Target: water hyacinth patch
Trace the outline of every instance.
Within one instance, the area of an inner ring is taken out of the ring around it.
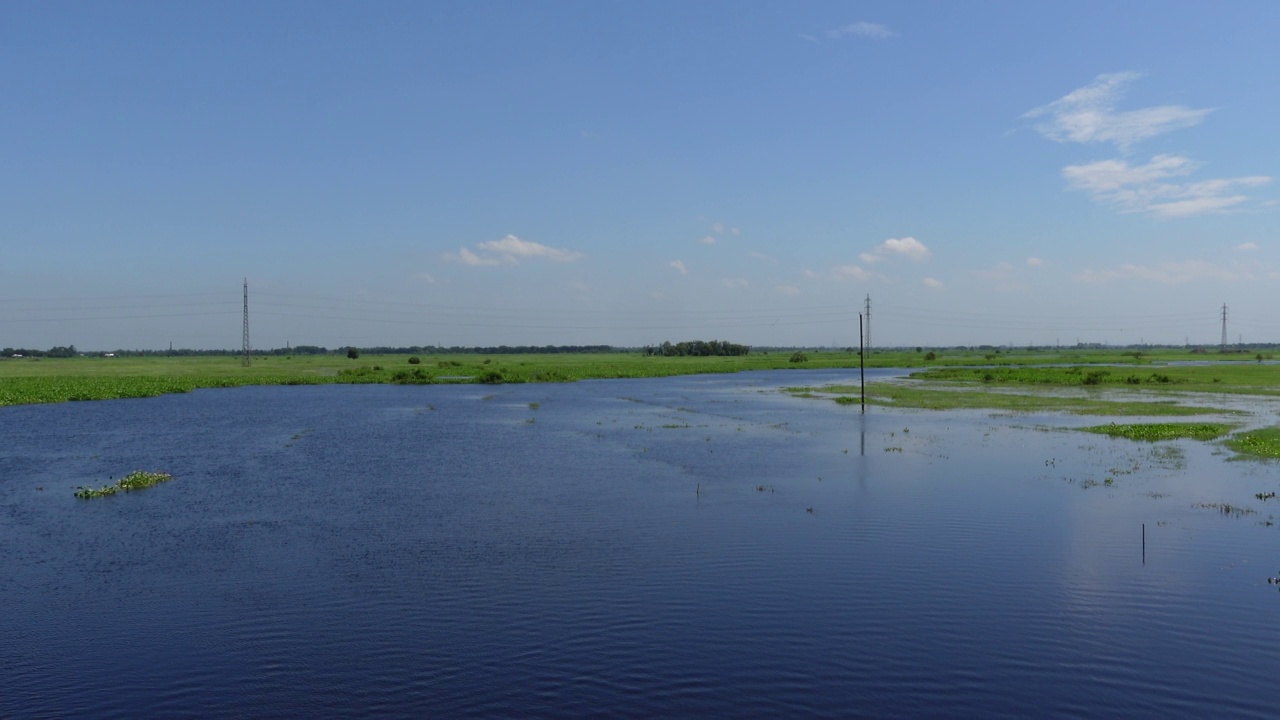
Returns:
[[[1156,442],[1178,439],[1213,440],[1227,433],[1236,426],[1219,423],[1170,423],[1124,424],[1112,424],[1082,428],[1084,431],[1140,441]]]
[[[133,472],[118,480],[113,485],[107,485],[97,489],[87,486],[78,487],[74,492],[75,498],[88,499],[113,495],[121,491],[128,492],[153,486],[172,479],[171,474],[159,472],[150,472],[138,470]]]

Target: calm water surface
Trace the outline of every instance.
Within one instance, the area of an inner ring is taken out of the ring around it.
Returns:
[[[597,717],[1028,715],[1274,717],[1280,710],[1280,593],[1266,579],[1280,575],[1280,527],[1264,524],[1279,505],[1253,494],[1280,489],[1277,465],[1230,461],[1211,443],[1145,445],[1066,430],[1090,422],[1074,417],[868,410],[780,393],[781,386],[857,380],[845,371],[785,371],[651,380],[510,386],[224,388],[152,399],[0,408],[0,717],[276,716]],[[136,469],[167,470],[175,480],[141,492],[81,502],[71,491]],[[1237,518],[1200,505],[1228,503],[1257,511]]]

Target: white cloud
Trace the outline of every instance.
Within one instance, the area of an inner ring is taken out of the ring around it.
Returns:
[[[1213,109],[1194,109],[1179,105],[1167,105],[1118,112],[1115,108],[1127,85],[1142,76],[1134,71],[1099,75],[1091,84],[1076,90],[1053,102],[1025,113],[1023,118],[1045,118],[1035,128],[1041,135],[1056,142],[1112,143],[1124,151],[1136,143],[1161,134],[1200,124]]]
[[[521,258],[544,258],[559,262],[571,262],[583,257],[581,253],[554,248],[535,242],[523,240],[514,235],[508,235],[499,240],[477,243],[476,248],[485,252],[481,255],[465,247],[459,249],[458,253],[446,253],[442,256],[444,260],[470,266],[518,265]]]
[[[751,251],[747,254],[753,258],[767,263],[776,264],[778,260],[768,255],[755,251]]]
[[[801,294],[800,288],[786,285],[776,285],[775,290],[779,293],[785,295],[797,295]]]
[[[458,253],[446,253],[441,257],[445,260],[451,262],[458,262],[464,265],[473,266],[490,266],[504,264],[511,264],[511,262],[506,262],[503,258],[488,256],[483,257],[464,247],[461,247]]]
[[[1255,243],[1251,242],[1246,242],[1235,246],[1235,249],[1239,251],[1251,251],[1258,250],[1259,246]]]
[[[1044,264],[1044,260],[1040,258],[1036,257],[1028,257],[1026,260],[1026,264],[1033,267],[1040,266]]]
[[[1086,269],[1075,276],[1075,281],[1091,284],[1096,284],[1114,281],[1143,280],[1156,283],[1173,285],[1196,281],[1205,281],[1232,282],[1239,279],[1239,274],[1215,264],[1199,260],[1190,260],[1179,262],[1167,262],[1149,266],[1130,264],[1125,264],[1115,268],[1104,270]]]
[[[941,281],[931,277],[925,277],[922,282],[925,286],[935,290],[941,290],[945,289],[945,284]]]
[[[863,263],[872,264],[882,261],[883,257],[873,253],[868,253],[864,252],[864,253],[859,254],[859,258]]]
[[[683,275],[688,275],[688,269],[682,261],[678,260],[675,260],[669,263],[669,267],[673,268]]]
[[[712,224],[712,231],[718,234],[723,234],[725,227],[723,223],[717,222]]]
[[[434,284],[437,282],[434,276],[429,273],[423,272],[418,272],[420,273],[415,273],[413,277],[418,280],[420,280],[429,284]]]
[[[903,238],[891,238],[887,240],[878,247],[881,252],[901,255],[917,261],[930,259],[932,253],[925,245],[913,237],[905,237]]]
[[[896,37],[898,34],[881,24],[864,21],[860,21],[826,31],[827,36],[834,39],[851,36],[882,39]]]
[[[741,232],[739,228],[735,227],[734,227],[730,229],[731,234],[735,236],[740,236]]]
[[[817,279],[821,277],[821,275],[815,271],[807,268],[802,270],[802,274],[807,278],[812,279]]]
[[[569,262],[577,260],[583,257],[581,253],[551,247],[535,242],[523,240],[514,235],[508,235],[499,240],[479,243],[477,247],[483,250],[499,253],[511,258],[546,258],[558,262]]]
[[[863,281],[871,277],[869,273],[859,266],[853,265],[836,266],[832,271],[832,276],[838,280],[853,279]]]
[[[1126,213],[1147,212],[1162,218],[1186,217],[1201,214],[1226,212],[1249,200],[1248,196],[1234,191],[1240,187],[1255,187],[1269,183],[1272,178],[1265,176],[1251,176],[1178,183],[1167,180],[1188,175],[1197,169],[1198,164],[1184,157],[1158,154],[1145,164],[1135,166],[1120,158],[1064,167],[1062,174],[1069,188],[1089,193],[1096,201],[1107,203]]]
[[[697,242],[708,245],[713,245],[717,243],[717,239],[714,237],[709,235],[701,238]]]
[[[723,278],[722,282],[726,287],[733,288],[744,288],[748,286],[748,282],[746,279],[738,278]]]

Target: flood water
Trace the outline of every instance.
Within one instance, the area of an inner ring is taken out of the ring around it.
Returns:
[[[784,371],[730,375],[512,386],[340,386],[219,389],[153,399],[0,408],[0,717],[351,716],[457,717],[1275,716],[1280,704],[1280,594],[1267,578],[1280,576],[1280,500],[1258,501],[1254,493],[1280,490],[1280,465],[1233,461],[1214,443],[1144,444],[1068,430],[1099,419],[859,408],[780,393],[781,386],[857,381],[848,371]],[[142,491],[87,501],[72,497],[76,485],[101,485],[136,468],[173,473],[173,481]],[[1201,505],[1224,503],[1256,511],[1238,516]]]

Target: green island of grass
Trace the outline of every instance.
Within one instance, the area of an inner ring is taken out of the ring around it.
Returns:
[[[119,492],[128,492],[153,486],[173,478],[169,473],[139,471],[133,472],[118,480],[113,484],[97,488],[86,486],[79,487],[74,491],[75,498],[88,499],[114,495]]]
[[[992,410],[1021,413],[1044,412],[1060,412],[1085,415],[1122,416],[1181,416],[1231,413],[1219,408],[1183,405],[1171,400],[1114,400],[1097,397],[1070,397],[1031,392],[996,392],[979,389],[972,390],[913,383],[879,382],[867,384],[866,401],[870,405],[936,410]],[[831,385],[817,388],[787,388],[792,394],[801,397],[831,396],[838,404],[860,404],[858,386]]]

